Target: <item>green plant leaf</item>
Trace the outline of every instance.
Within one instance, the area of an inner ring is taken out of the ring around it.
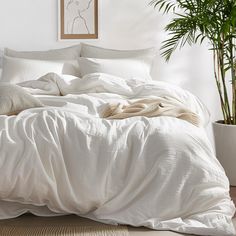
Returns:
[[[187,44],[191,45],[195,43],[202,44],[204,40],[208,40],[211,45],[209,49],[215,56],[215,60],[214,72],[221,103],[222,110],[225,121],[225,123],[230,124],[232,123],[236,125],[236,83],[232,83],[234,95],[230,104],[226,82],[226,75],[229,74],[232,79],[230,81],[236,81],[236,10],[236,0],[154,0],[150,2],[153,5],[165,14],[172,13],[172,19],[165,28],[168,33],[168,39],[162,42],[161,54],[168,62],[172,55],[177,48],[182,48]]]

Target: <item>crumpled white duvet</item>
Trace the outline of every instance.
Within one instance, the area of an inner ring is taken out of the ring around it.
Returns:
[[[126,224],[136,226],[144,226],[158,230],[169,230],[200,235],[214,235],[219,236],[234,235],[234,229],[231,221],[235,208],[229,196],[229,183],[224,171],[217,160],[203,128],[199,128],[183,120],[171,117],[158,117],[154,118],[134,117],[122,120],[108,120],[100,118],[101,113],[109,102],[116,102],[125,103],[127,98],[137,99],[152,96],[172,96],[201,117],[203,126],[208,122],[209,116],[206,108],[195,96],[186,91],[174,86],[160,82],[153,82],[143,83],[126,80],[103,74],[94,74],[88,75],[81,79],[70,78],[49,74],[42,81],[28,82],[21,84],[33,93],[42,94],[52,94],[37,96],[47,107],[31,109],[22,112],[17,116],[0,116],[0,218],[3,219],[17,216],[27,211],[40,215],[75,214],[93,219],[102,222],[114,224]],[[56,89],[67,96],[54,96]]]

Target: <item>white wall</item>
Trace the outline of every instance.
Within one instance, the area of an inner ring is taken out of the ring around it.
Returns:
[[[88,42],[107,47],[126,49],[131,49],[155,46],[160,49],[160,42],[164,39],[166,35],[163,29],[168,19],[148,5],[151,0],[99,0],[99,40],[86,41]],[[19,50],[38,50],[63,47],[69,45],[77,43],[79,41],[57,41],[58,0],[0,0],[0,48],[7,47]],[[177,52],[168,64],[159,56],[156,59],[153,71],[154,79],[163,80],[180,85],[184,88],[186,88],[201,98],[207,105],[212,114],[212,120],[219,119],[220,115],[215,85],[213,78],[211,53],[204,46],[194,46]]]

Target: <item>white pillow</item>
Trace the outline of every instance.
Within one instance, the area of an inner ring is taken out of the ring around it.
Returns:
[[[60,49],[56,49],[45,51],[16,51],[11,49],[5,48],[4,51],[4,55],[11,57],[14,57],[28,59],[47,60],[51,60],[49,61],[56,60],[76,60],[80,55],[81,48],[80,44],[78,45]]]
[[[43,105],[40,101],[40,100],[34,97],[19,86],[15,85],[11,85],[7,84],[9,85],[0,85],[0,115],[15,115],[24,110],[31,108],[38,107],[42,107]]]
[[[30,80],[35,80],[46,74],[50,72],[61,74],[63,73],[63,68],[65,67],[65,63],[63,62],[55,62],[49,61],[35,60],[16,58],[4,56],[3,63],[3,67],[2,76],[0,81],[3,82],[14,83],[18,83]]]
[[[84,76],[91,73],[104,73],[109,74],[127,79],[135,79],[143,81],[151,80],[150,72],[151,66],[146,62],[146,58],[142,59],[143,58],[136,58],[114,59],[106,59],[90,58],[86,58],[82,57],[78,59],[81,75]]]
[[[146,58],[147,61],[148,59],[148,63],[152,63],[152,61],[156,55],[156,50],[155,48],[151,48],[135,50],[122,50],[108,49],[100,47],[98,47],[82,43],[81,46],[81,57],[96,58],[105,59],[109,59],[128,58],[133,58],[133,57],[137,58],[138,57],[142,58]]]
[[[77,61],[77,60],[80,56],[81,47],[80,44],[74,46],[60,49],[56,49],[45,51],[16,51],[11,49],[5,48],[4,51],[4,55],[7,56],[17,58],[30,59],[39,60],[43,60],[64,62],[65,64],[63,73],[75,76],[80,76],[79,67]]]

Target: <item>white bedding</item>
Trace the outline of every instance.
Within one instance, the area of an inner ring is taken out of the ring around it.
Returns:
[[[223,169],[217,160],[206,136],[204,128],[199,128],[185,121],[170,117],[159,117],[153,118],[137,117],[121,120],[108,120],[99,118],[101,113],[108,102],[118,102],[125,103],[126,98],[138,98],[169,95],[183,102],[186,106],[201,117],[204,126],[210,118],[204,105],[194,96],[188,92],[176,87],[160,82],[148,82],[148,84],[126,80],[103,74],[91,74],[82,79],[76,79],[71,77],[57,78],[52,74],[42,81],[27,82],[24,86],[31,87],[31,92],[40,93],[47,93],[51,95],[37,95],[44,104],[52,107],[29,109],[13,117],[0,116],[0,219],[15,217],[28,210],[39,215],[68,214],[72,213],[106,223],[144,226],[158,230],[169,230],[200,235],[215,235],[219,236],[234,235],[234,229],[231,221],[235,208],[229,196],[229,183]],[[59,92],[69,95],[59,97],[53,95]]]

